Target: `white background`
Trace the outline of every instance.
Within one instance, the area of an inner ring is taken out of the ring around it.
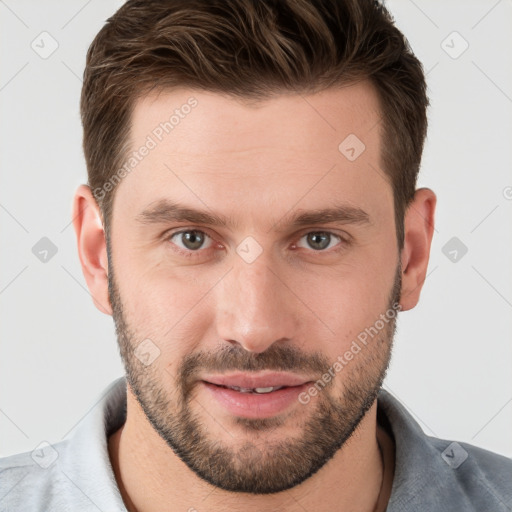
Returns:
[[[387,4],[426,69],[431,101],[429,134],[419,184],[434,189],[438,197],[437,222],[429,270],[420,304],[412,311],[400,315],[393,360],[385,385],[407,406],[428,434],[451,440],[465,441],[512,457],[512,171],[512,69],[510,53],[512,46],[512,2],[508,0],[453,1],[395,0]],[[101,314],[93,305],[81,273],[71,221],[71,198],[77,186],[87,180],[81,145],[79,98],[87,48],[106,19],[122,4],[119,0],[53,1],[4,0],[0,2],[1,65],[0,88],[1,123],[0,252],[0,456],[33,449],[43,440],[55,443],[71,431],[97,401],[106,385],[122,374],[112,318]],[[59,251],[44,264],[31,251],[41,237],[48,237]],[[469,250],[454,263],[441,250],[453,236],[457,237]],[[30,46],[44,36],[47,51],[52,43],[43,30],[59,43],[55,52],[44,60]],[[467,44],[467,51],[454,58]]]

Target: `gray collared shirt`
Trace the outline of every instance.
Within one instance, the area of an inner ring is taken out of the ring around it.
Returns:
[[[58,512],[79,511],[126,512],[109,459],[107,437],[122,426],[126,418],[126,380],[122,377],[112,383],[104,392],[100,401],[68,438],[53,445],[46,443],[36,450],[0,459],[0,512]],[[427,436],[403,405],[387,391],[381,389],[378,399],[378,422],[394,436],[396,449],[394,481],[387,512],[460,511],[499,512],[512,511],[512,460],[468,444],[449,441]]]

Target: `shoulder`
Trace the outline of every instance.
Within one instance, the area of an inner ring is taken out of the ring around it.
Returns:
[[[508,511],[512,510],[512,459],[467,443],[447,440],[427,436],[428,441],[438,453],[444,464],[446,482],[458,490],[459,494],[468,498],[474,510],[499,510]],[[491,509],[491,505],[495,507]]]
[[[70,492],[69,486],[70,482],[66,477],[66,473],[62,469],[59,459],[65,452],[68,444],[68,440],[51,445],[47,443],[30,452],[26,452],[5,457],[0,459],[0,512],[26,510],[37,511],[60,509]]]
[[[392,434],[395,444],[395,471],[391,496],[388,508],[389,512],[409,510],[435,511],[440,512],[444,511],[463,510],[467,512],[477,511],[510,512],[512,508],[512,459],[500,455],[467,443],[427,436],[408,410],[395,397],[385,390],[381,390],[378,399],[378,421]]]
[[[52,445],[43,442],[33,451],[0,458],[0,512],[50,511],[55,512],[102,510],[125,512],[125,508],[115,480],[108,453],[108,435],[118,429],[125,422],[126,406],[125,378],[120,378],[109,385],[96,403],[79,422],[70,436]]]

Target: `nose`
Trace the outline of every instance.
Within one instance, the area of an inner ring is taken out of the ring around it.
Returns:
[[[300,304],[290,290],[289,285],[279,273],[276,266],[270,259],[262,255],[255,261],[249,264],[240,258],[235,258],[234,267],[221,282],[217,287],[216,306],[217,335],[224,341],[241,345],[247,351],[258,353],[263,352],[276,342],[294,339],[297,334],[300,315],[304,313],[300,309]]]

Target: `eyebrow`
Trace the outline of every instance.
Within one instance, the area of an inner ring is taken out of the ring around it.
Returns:
[[[153,203],[136,216],[135,220],[142,224],[161,224],[173,222],[184,222],[229,228],[235,228],[240,224],[232,218],[204,210],[198,210],[167,199],[161,199]],[[296,210],[294,214],[286,215],[273,224],[274,228],[277,224],[289,225],[293,227],[298,227],[328,223],[357,224],[371,224],[369,215],[363,209],[350,205],[342,204],[326,208],[309,210]]]

